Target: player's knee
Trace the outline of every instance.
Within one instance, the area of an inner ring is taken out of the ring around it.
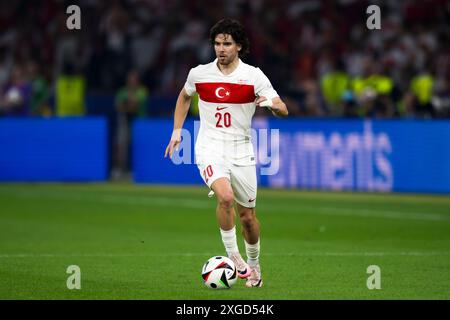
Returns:
[[[234,196],[232,191],[228,191],[230,192],[225,192],[220,195],[219,198],[219,205],[222,207],[226,208],[230,208],[233,206],[234,202]]]

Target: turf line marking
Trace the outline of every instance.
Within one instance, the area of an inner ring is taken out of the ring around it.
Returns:
[[[166,256],[169,257],[176,256],[180,257],[207,256],[213,256],[212,252],[196,253],[159,253],[137,254],[107,254],[103,253],[95,254],[52,254],[48,253],[36,254],[29,253],[11,254],[0,254],[0,259],[17,258],[62,258],[77,257],[81,258],[100,257],[106,258],[139,257],[162,257]],[[308,257],[315,256],[320,257],[327,256],[331,257],[360,256],[416,256],[420,257],[425,256],[449,256],[450,252],[412,252],[405,251],[401,252],[321,252],[299,253],[292,252],[290,253],[263,253],[267,256],[280,256],[287,257],[291,256]]]

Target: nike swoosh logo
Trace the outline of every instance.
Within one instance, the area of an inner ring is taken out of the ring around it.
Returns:
[[[245,275],[247,272],[247,268],[243,269],[245,270],[238,270],[238,273],[242,275]]]
[[[216,107],[217,112],[218,111],[228,108],[229,107]]]
[[[249,199],[249,202],[253,202],[255,199],[256,198],[252,199]]]

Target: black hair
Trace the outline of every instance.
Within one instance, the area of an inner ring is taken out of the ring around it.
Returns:
[[[244,28],[242,24],[238,21],[230,18],[226,18],[217,22],[210,30],[210,41],[212,45],[214,45],[216,36],[219,34],[226,34],[231,35],[233,39],[237,44],[241,45],[241,49],[238,54],[241,57],[249,53],[249,48],[250,46],[249,41]]]

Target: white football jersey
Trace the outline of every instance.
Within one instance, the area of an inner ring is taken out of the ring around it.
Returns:
[[[253,149],[250,141],[251,137],[251,121],[256,109],[255,98],[262,95],[268,99],[278,97],[269,80],[260,69],[247,64],[239,60],[238,66],[231,74],[225,75],[218,68],[217,59],[210,63],[190,69],[184,88],[189,96],[197,92],[199,96],[199,105],[200,127],[196,143],[197,164],[202,155],[214,153],[219,157],[228,156],[232,162],[240,164],[254,163]]]

